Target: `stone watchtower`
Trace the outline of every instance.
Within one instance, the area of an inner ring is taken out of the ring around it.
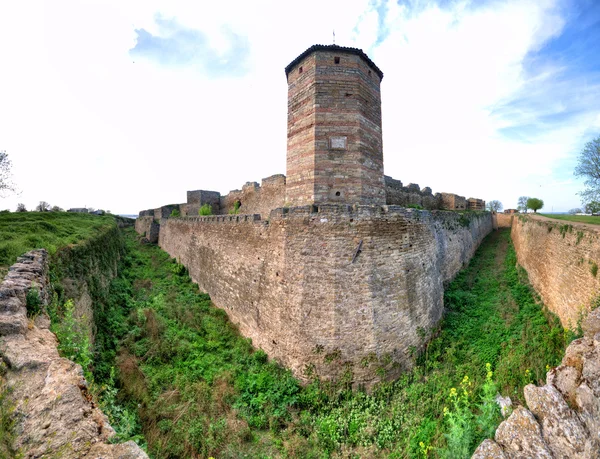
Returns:
[[[286,202],[292,206],[327,203],[340,203],[374,205],[385,205],[382,145],[381,108],[380,84],[384,74],[362,50],[334,45],[314,45],[297,57],[285,68],[288,84],[288,124]]]

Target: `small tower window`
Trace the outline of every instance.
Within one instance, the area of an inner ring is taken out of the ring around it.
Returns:
[[[303,66],[299,67],[299,70],[298,72],[300,75],[303,71],[303,67],[301,67]]]
[[[340,196],[341,192],[340,194],[340,191],[338,191],[334,194],[337,196]]]
[[[340,57],[334,57],[334,62],[335,64],[339,64],[340,62]]]
[[[372,73],[370,69],[368,72],[369,77],[370,76],[371,76]]]

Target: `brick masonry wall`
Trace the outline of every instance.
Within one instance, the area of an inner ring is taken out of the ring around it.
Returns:
[[[366,206],[319,206],[319,212],[312,212],[312,206],[273,210],[268,222],[255,217],[236,216],[201,218],[171,218],[161,226],[160,246],[187,267],[193,280],[210,295],[215,305],[226,310],[233,322],[238,324],[242,333],[301,378],[306,378],[309,367],[322,376],[333,376],[349,368],[353,370],[355,382],[370,385],[376,378],[377,360],[388,356],[399,365],[389,369],[390,376],[411,365],[410,348],[421,346],[426,338],[419,334],[419,329],[428,330],[437,324],[443,312],[443,287],[468,261],[483,238],[493,228],[490,213],[470,214],[468,221],[454,212],[433,212],[410,210],[392,206],[382,208]],[[365,359],[372,363],[365,366]]]
[[[598,296],[600,287],[600,275],[593,276],[592,267],[600,265],[600,233],[592,228],[572,224],[570,231],[568,222],[561,223],[530,216],[520,215],[514,217],[511,233],[519,264],[529,273],[529,280],[548,308],[559,316],[563,326],[571,328],[576,327],[582,313],[587,310]]]
[[[288,135],[287,166],[288,186],[286,200],[293,205],[337,202],[342,203],[385,204],[382,145],[380,77],[361,56],[339,49],[314,51],[295,65],[288,74]]]

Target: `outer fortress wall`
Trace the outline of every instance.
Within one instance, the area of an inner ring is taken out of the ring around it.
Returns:
[[[443,287],[468,261],[483,238],[493,227],[490,213],[427,212],[390,206],[383,207],[322,205],[317,208],[309,206],[273,210],[268,221],[261,221],[258,216],[219,216],[188,218],[170,218],[161,225],[159,245],[187,267],[193,280],[210,295],[215,305],[226,310],[233,322],[239,324],[240,332],[302,379],[307,376],[306,369],[311,367],[322,375],[332,376],[337,372],[352,368],[355,382],[369,384],[375,380],[375,369],[389,358],[400,365],[388,369],[390,377],[411,363],[410,350],[423,344],[425,338],[421,330],[428,330],[437,324],[443,312]]]
[[[566,222],[564,224],[536,216],[514,215],[511,233],[519,264],[527,271],[531,283],[549,309],[558,315],[563,325],[569,328],[577,327],[579,320],[600,296],[600,274],[597,269],[600,264],[600,233],[592,227]]]

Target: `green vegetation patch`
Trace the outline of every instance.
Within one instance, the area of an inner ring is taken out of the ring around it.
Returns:
[[[501,417],[492,399],[497,390],[523,404],[522,389],[527,383],[542,381],[548,368],[559,363],[569,338],[557,318],[543,308],[528,285],[526,273],[518,267],[508,229],[489,235],[469,265],[446,289],[446,314],[438,329],[429,331],[433,338],[416,361],[414,370],[404,373],[397,381],[380,384],[371,394],[317,379],[304,388],[287,371],[268,361],[265,352],[254,350],[249,341],[240,336],[223,311],[212,306],[209,298],[191,283],[185,269],[154,245],[140,245],[130,232],[120,277],[112,285],[110,298],[99,323],[94,364],[96,381],[110,389],[113,410],[136,411],[151,455],[156,458],[179,457],[393,457],[468,457],[483,438],[491,437]]]
[[[111,216],[101,216],[85,214],[61,212],[38,212],[6,213],[2,212],[0,216],[0,266],[7,267],[14,263],[17,257],[30,250],[41,248],[46,248],[52,255],[61,247],[77,243],[83,240],[91,238],[111,226],[115,226],[115,218]]]
[[[560,220],[576,222],[592,224],[600,225],[600,216],[573,215],[567,214],[538,214],[545,217]]]

